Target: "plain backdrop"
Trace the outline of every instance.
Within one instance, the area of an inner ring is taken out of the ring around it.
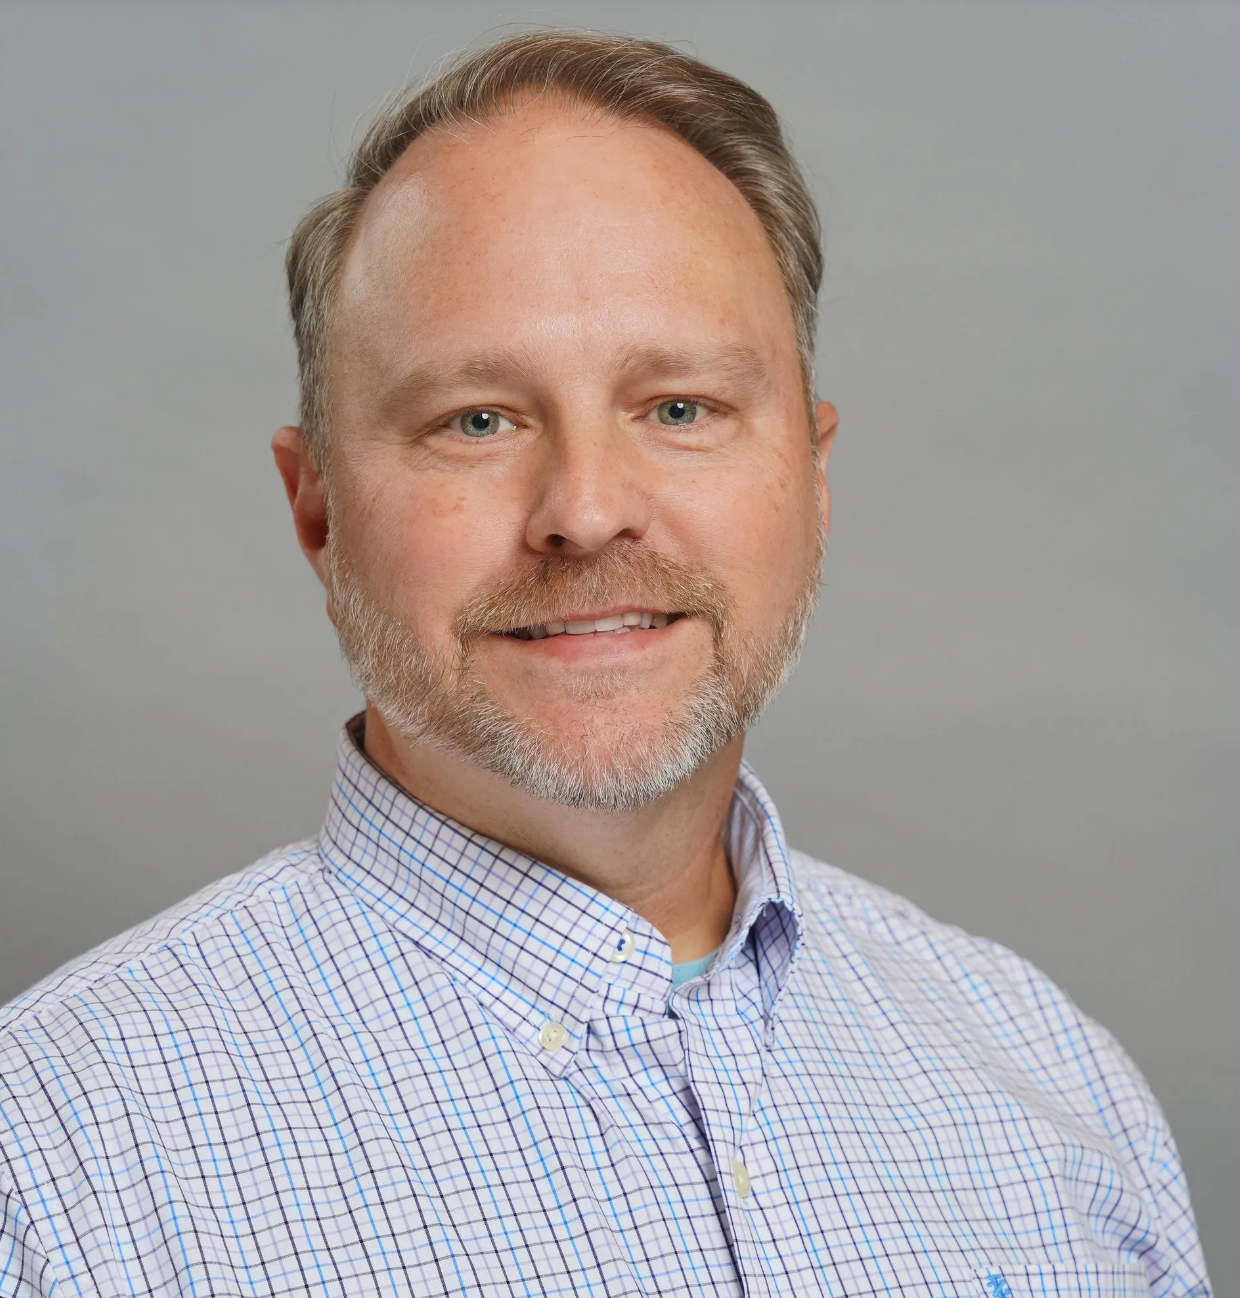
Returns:
[[[1240,1274],[1240,1038],[1237,843],[1240,838],[1240,324],[1240,4],[1161,3],[570,3],[8,3],[0,4],[0,508],[3,722],[0,759],[0,1000],[97,942],[320,823],[339,725],[358,703],[290,525],[267,440],[296,411],[294,362],[282,293],[282,243],[305,205],[337,182],[350,141],[386,93],[467,42],[532,22],[598,26],[669,39],[754,83],[782,113],[822,206],[828,236],[819,386],[842,410],[826,590],[803,665],[748,747],[798,845],[1030,956],[1119,1037],[1155,1085],[1182,1148],[1213,1274]]]

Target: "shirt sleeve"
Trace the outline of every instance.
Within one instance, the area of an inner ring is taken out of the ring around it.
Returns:
[[[0,1298],[50,1298],[60,1291],[51,1273],[50,1263],[39,1242],[34,1224],[0,1166]]]
[[[1183,1168],[1167,1119],[1143,1075],[1113,1035],[1083,1013],[1064,992],[1029,965],[1027,989],[1056,1040],[1060,1056],[1071,1072],[1075,1071],[1121,1157],[1130,1181],[1138,1188],[1148,1214],[1139,1238],[1133,1237],[1130,1245],[1145,1267],[1151,1298],[1211,1298],[1213,1292],[1206,1270]]]
[[[1127,1147],[1134,1172],[1143,1178],[1152,1216],[1156,1223],[1155,1243],[1143,1255],[1152,1298],[1211,1298],[1212,1291],[1206,1272],[1185,1176],[1175,1142],[1164,1114],[1141,1074],[1116,1043],[1111,1046],[1119,1055],[1139,1093],[1143,1113],[1139,1122],[1127,1125],[1117,1140]]]

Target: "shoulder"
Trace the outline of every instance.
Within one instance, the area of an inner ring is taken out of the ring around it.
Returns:
[[[1158,1104],[1141,1074],[1114,1037],[1089,1017],[1042,971],[1006,947],[932,918],[914,904],[888,890],[794,851],[790,862],[804,922],[803,987],[812,1014],[830,1014],[846,1040],[850,1024],[863,1024],[870,1044],[880,1043],[892,1068],[908,1065],[922,1077],[928,1071],[948,1087],[964,1079],[971,1112],[988,1093],[1001,1105],[1000,1127],[1014,1111],[1024,1114],[1047,1150],[1058,1150],[1061,1174],[1108,1158],[1144,1203],[1149,1229],[1145,1266],[1159,1293],[1177,1276],[1199,1277],[1204,1274],[1189,1199],[1174,1141]]]
[[[931,917],[905,897],[795,851],[793,868],[805,921],[809,960],[839,961],[858,994],[869,996],[882,1013],[935,1047],[962,1054],[986,1069],[1036,1093],[1097,1126],[1122,1145],[1166,1140],[1165,1122],[1145,1081],[1116,1039],[1086,1014],[1041,969],[1004,946]]]
[[[812,940],[827,930],[845,934],[860,950],[879,960],[891,960],[919,970],[929,979],[963,983],[980,996],[988,988],[1022,988],[1024,993],[1054,985],[1030,963],[1002,945],[932,917],[909,900],[881,886],[793,850],[791,857],[798,895]]]
[[[1009,1032],[1023,1023],[1040,1036],[1047,1031],[1087,1031],[1106,1036],[1039,968],[1003,945],[934,918],[907,899],[883,887],[795,851],[790,854],[810,946],[844,944],[867,971],[903,982],[907,988],[920,987],[931,996],[951,995],[976,1007],[975,1017],[1005,1026]]]
[[[325,867],[313,840],[279,849],[243,870],[212,883],[166,911],[82,955],[48,976],[0,1010],[0,1060],[15,1038],[99,1000],[106,1000],[122,986],[144,983],[157,987],[173,966],[197,965],[204,970],[222,967],[221,948],[234,942],[239,931],[259,929],[269,931],[282,925],[282,915],[296,894],[317,887]]]

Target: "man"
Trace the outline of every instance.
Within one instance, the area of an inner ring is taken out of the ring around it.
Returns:
[[[791,668],[814,603],[829,511],[825,469],[837,417],[812,395],[813,321],[821,268],[815,212],[766,101],[735,80],[654,43],[548,31],[499,42],[383,112],[355,154],[348,185],[309,212],[287,258],[303,389],[302,421],[273,442],[295,525],[368,706],[346,729],[323,835],[270,857],[59,973],[9,1009],[0,1029],[0,1294],[797,1294],[1200,1296],[1209,1293],[1176,1151],[1156,1103],[1117,1045],[1026,963],[787,847],[772,802],[740,759],[744,733]]]

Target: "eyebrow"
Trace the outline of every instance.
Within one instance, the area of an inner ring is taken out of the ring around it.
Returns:
[[[479,354],[447,367],[434,361],[414,365],[385,392],[378,406],[385,417],[440,394],[471,386],[487,386],[503,382],[530,381],[541,368],[532,354],[506,349]],[[609,367],[614,378],[692,376],[717,373],[737,383],[759,384],[768,377],[768,363],[757,349],[745,343],[728,343],[719,347],[696,350],[667,347],[656,344],[637,344],[623,349]]]
[[[694,350],[665,347],[657,344],[642,344],[627,348],[621,353],[615,369],[621,375],[639,374],[651,376],[720,373],[739,381],[756,381],[765,377],[768,369],[766,361],[756,348],[744,343],[729,343],[717,348]]]
[[[529,358],[513,351],[501,350],[469,358],[454,365],[447,366],[434,362],[426,362],[414,365],[385,392],[379,404],[381,414],[388,415],[441,393],[472,385],[483,386],[514,378],[529,377],[534,370]]]
[[[385,391],[378,408],[388,415],[444,392],[451,392],[463,387],[486,387],[496,383],[529,382],[543,368],[534,354],[503,348],[445,366],[431,360],[412,367]],[[770,370],[761,352],[747,343],[725,343],[722,347],[695,349],[667,347],[654,343],[639,343],[623,349],[609,367],[614,379],[682,376],[686,378],[715,373],[736,383],[758,384],[765,380]]]

